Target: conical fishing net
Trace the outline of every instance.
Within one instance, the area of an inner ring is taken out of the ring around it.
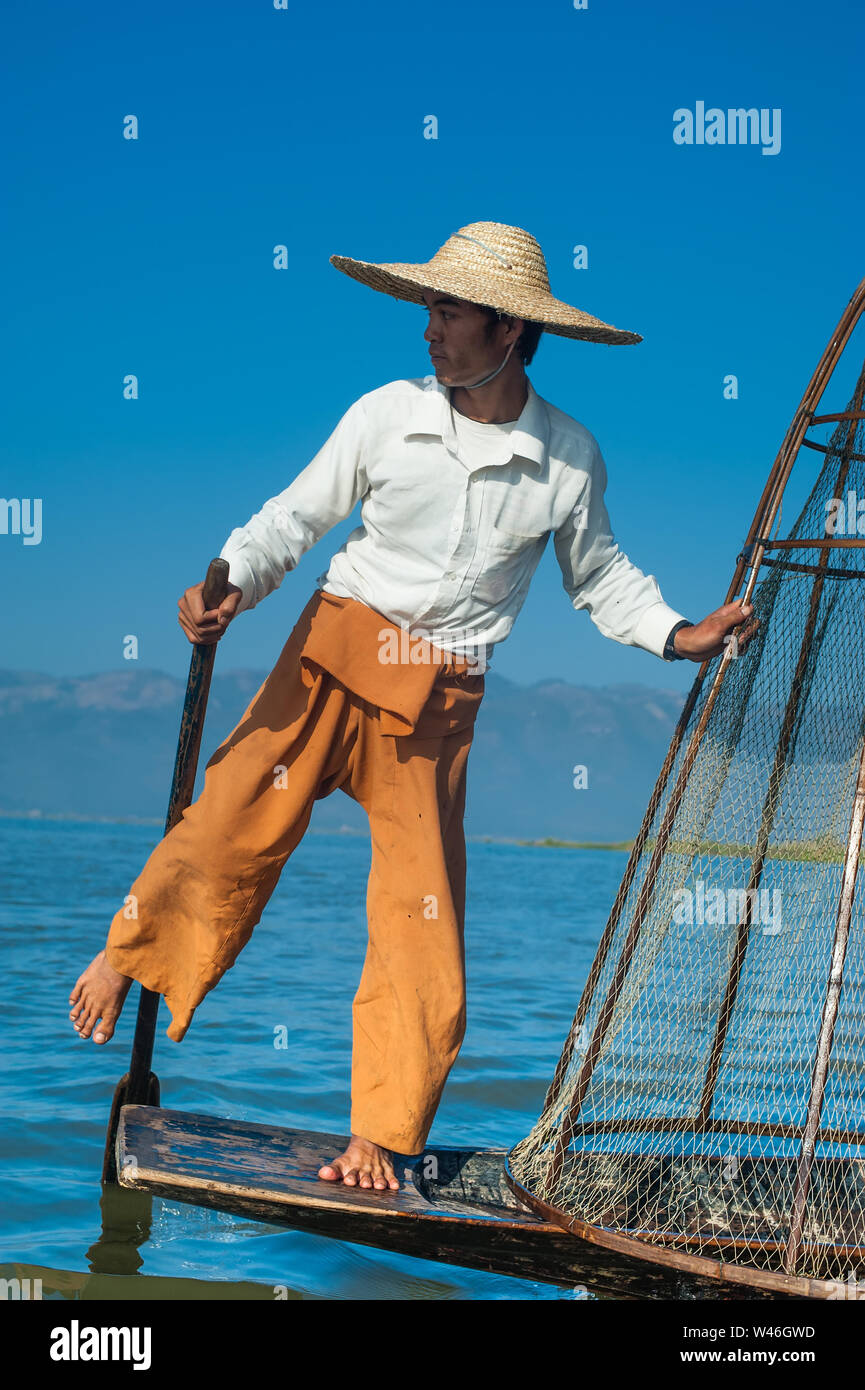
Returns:
[[[760,627],[743,653],[716,658],[702,671],[686,707],[623,880],[539,1121],[508,1158],[517,1191],[581,1235],[628,1238],[653,1253],[678,1251],[750,1270],[817,1280],[865,1280],[865,888],[854,894],[865,787],[865,422],[861,419],[865,370],[849,406],[822,450],[820,473],[785,543],[764,533],[766,507],[755,520],[756,543],[740,559],[751,566],[751,597]]]

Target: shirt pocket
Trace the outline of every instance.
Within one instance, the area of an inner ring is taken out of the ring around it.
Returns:
[[[485,603],[498,603],[504,601],[516,587],[530,553],[540,545],[544,537],[512,531],[493,525],[483,549],[483,558],[480,570],[471,587],[472,596]]]

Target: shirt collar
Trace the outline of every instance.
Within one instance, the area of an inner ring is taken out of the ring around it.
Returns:
[[[545,402],[536,392],[527,376],[527,400],[513,429],[506,438],[503,456],[495,462],[502,465],[515,456],[526,459],[540,468],[545,464],[548,452],[550,428]],[[449,389],[436,378],[425,378],[425,387],[413,404],[411,425],[404,433],[403,438],[416,434],[434,434],[440,437],[452,453],[458,453],[458,443],[451,418]]]

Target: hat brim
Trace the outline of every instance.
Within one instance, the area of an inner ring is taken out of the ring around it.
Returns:
[[[613,345],[631,345],[642,341],[642,335],[617,328],[541,290],[526,290],[467,272],[464,277],[457,271],[430,269],[429,264],[397,263],[373,263],[333,254],[329,260],[340,271],[376,290],[408,302],[424,304],[423,289],[445,293],[543,325],[545,331],[561,336]]]

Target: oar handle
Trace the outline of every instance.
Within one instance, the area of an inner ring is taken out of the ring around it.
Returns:
[[[209,564],[203,588],[202,594],[205,610],[210,611],[219,607],[226,596],[228,587],[229,562],[221,558],[215,558]]]
[[[205,714],[217,644],[195,644],[192,652],[165,828],[166,835],[180,819],[183,812],[192,801]],[[205,611],[210,611],[218,607],[227,594],[229,563],[219,557],[210,561],[202,592]]]

